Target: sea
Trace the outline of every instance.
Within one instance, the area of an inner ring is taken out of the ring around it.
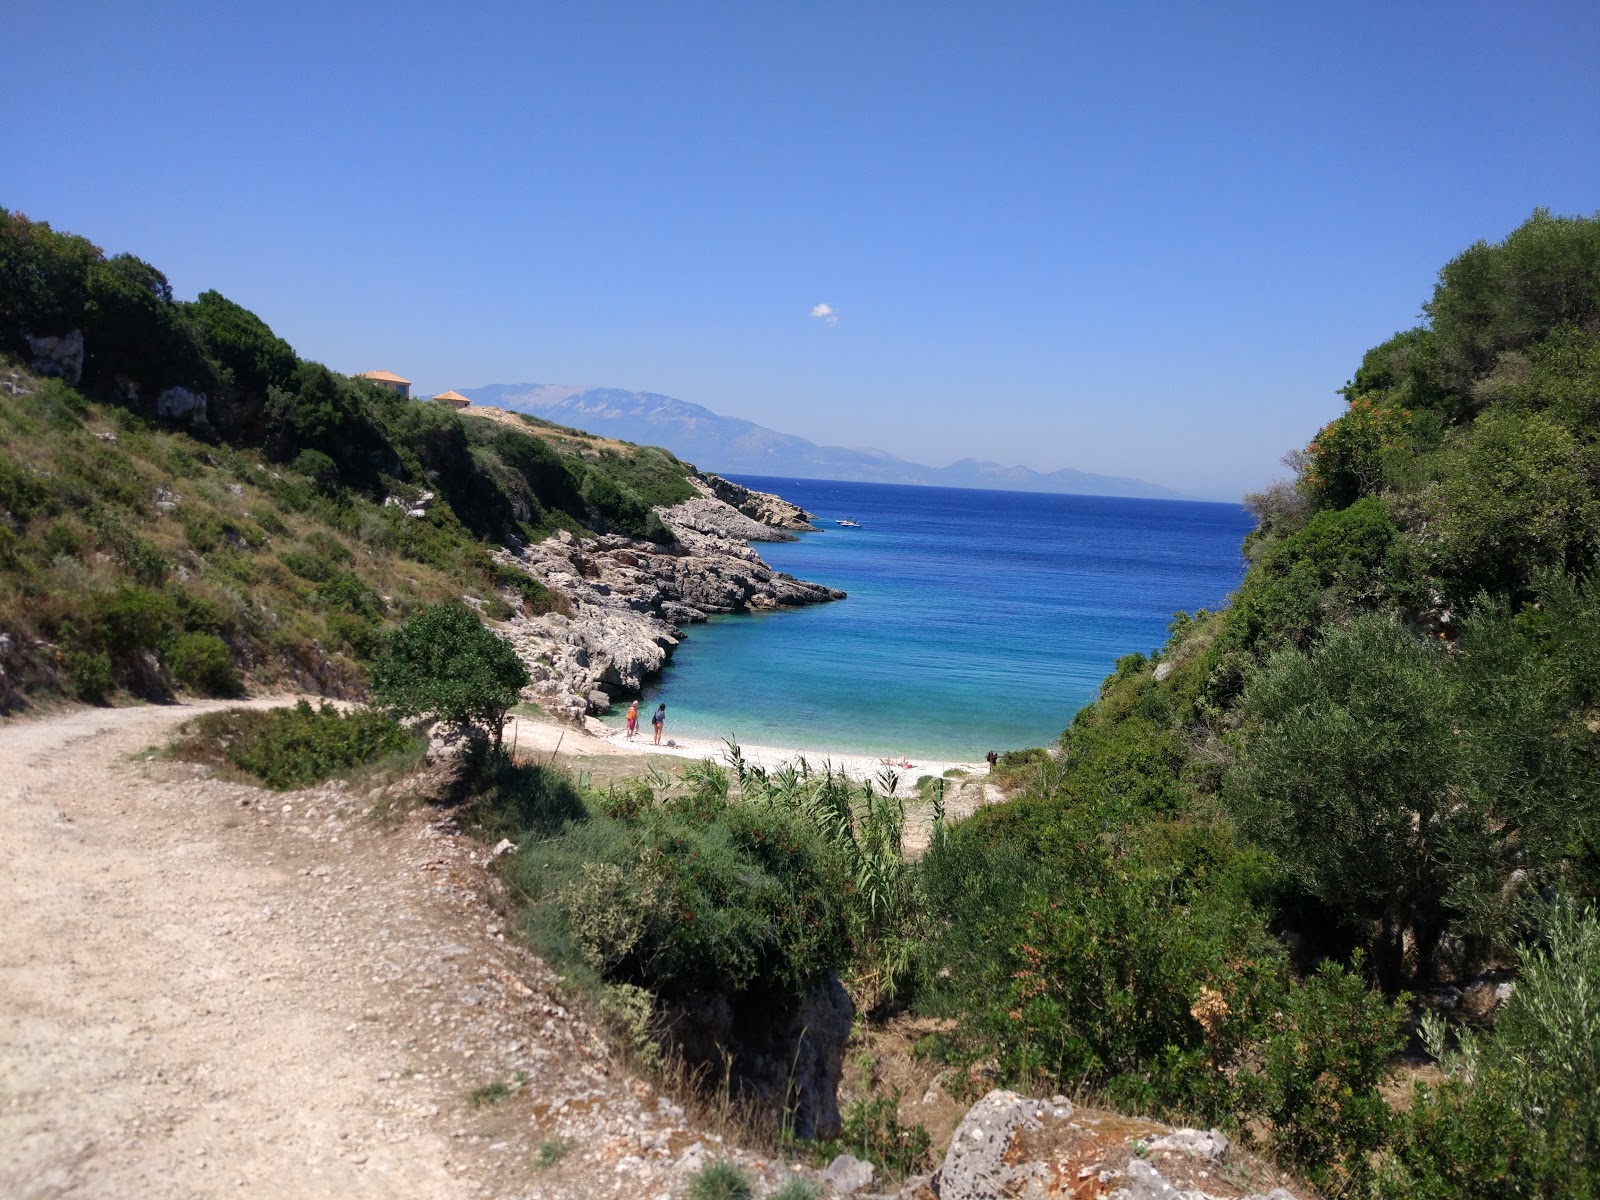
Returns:
[[[1243,577],[1241,542],[1253,522],[1241,505],[740,476],[735,481],[784,498],[816,514],[817,531],[790,543],[758,543],[756,548],[774,569],[849,592],[844,601],[769,613],[720,617],[692,626],[660,679],[646,688],[640,716],[667,702],[668,732],[808,750],[975,761],[989,751],[1051,744],[1096,692],[1120,655],[1160,648],[1175,612],[1220,606]],[[606,719],[620,725],[620,706]]]

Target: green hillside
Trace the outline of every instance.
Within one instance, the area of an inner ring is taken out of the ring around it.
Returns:
[[[1335,1191],[1370,1188],[1392,1195],[1593,1195],[1600,1178],[1600,933],[1591,911],[1600,887],[1600,602],[1591,579],[1600,537],[1600,221],[1538,214],[1498,244],[1478,243],[1443,267],[1423,324],[1369,351],[1344,391],[1349,408],[1291,459],[1295,478],[1248,499],[1260,523],[1248,540],[1249,572],[1226,612],[1178,615],[1161,653],[1129,655],[1061,738],[1059,758],[1031,768],[1018,797],[944,833],[924,866],[931,1011],[957,1018],[951,1052],[997,1061],[1002,1079],[1038,1089],[1088,1087],[1125,1105],[1262,1130],[1280,1156]],[[1377,1093],[1385,1059],[1426,1010],[1480,1024],[1494,985],[1522,964],[1524,979],[1473,1069],[1420,1096],[1408,1117],[1392,1117]]]
[[[122,693],[154,698],[180,690],[230,695],[246,680],[356,695],[383,630],[437,599],[465,595],[500,617],[519,604],[541,612],[560,601],[529,578],[496,565],[488,550],[513,536],[534,540],[557,528],[612,531],[670,541],[650,506],[688,498],[690,468],[665,451],[605,441],[528,417],[519,428],[395,394],[301,358],[258,317],[212,291],[183,303],[153,266],[0,209],[0,365],[0,478],[0,631],[11,635],[2,707],[15,707],[31,696],[65,695],[100,702]],[[81,373],[72,385],[34,372],[34,339],[82,335]]]

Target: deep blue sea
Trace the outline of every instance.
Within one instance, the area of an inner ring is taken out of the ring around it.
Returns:
[[[737,476],[747,486],[779,495],[815,513],[823,532],[756,547],[773,568],[848,591],[845,601],[751,616],[720,617],[691,628],[660,680],[645,691],[647,704],[668,703],[669,731],[808,749],[973,759],[988,751],[1051,743],[1095,692],[1119,655],[1159,648],[1174,611],[1218,606],[1243,576],[1240,542],[1253,523],[1240,505],[1095,497]],[[861,522],[859,530],[838,527],[841,516]]]

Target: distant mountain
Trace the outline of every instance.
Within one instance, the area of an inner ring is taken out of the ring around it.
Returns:
[[[496,384],[463,391],[474,403],[528,413],[588,432],[638,443],[662,446],[702,469],[724,474],[780,475],[837,480],[1130,497],[1184,498],[1177,492],[1146,481],[1095,474],[1068,468],[1046,473],[967,458],[938,469],[910,462],[879,450],[825,446],[740,419],[721,416],[704,407],[664,395],[607,388],[586,389],[538,384]]]

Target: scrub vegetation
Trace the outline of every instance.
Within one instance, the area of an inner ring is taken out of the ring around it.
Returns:
[[[1423,324],[1370,350],[1344,390],[1348,409],[1289,459],[1293,477],[1253,497],[1248,573],[1225,611],[1176,615],[1163,648],[1127,655],[1052,749],[1006,755],[996,772],[1012,798],[955,825],[935,820],[928,854],[911,863],[900,847],[907,798],[806,766],[764,773],[740,758],[606,787],[512,760],[493,743],[516,682],[460,597],[492,615],[559,601],[495,565],[493,543],[571,527],[663,537],[649,506],[687,496],[687,469],[671,457],[528,422],[526,432],[400,398],[299,359],[256,318],[212,292],[179,304],[155,269],[0,211],[0,345],[25,362],[25,335],[86,331],[82,390],[20,372],[0,411],[0,626],[17,636],[6,679],[21,695],[232,694],[248,680],[290,680],[332,693],[374,688],[396,714],[430,711],[477,732],[462,784],[479,834],[517,845],[500,864],[520,934],[591,994],[642,1064],[658,1063],[670,1007],[714,994],[753,1021],[838,973],[867,1013],[906,1009],[945,1020],[926,1048],[976,1091],[990,1081],[1228,1129],[1333,1195],[1578,1197],[1600,1192],[1600,811],[1600,593],[1600,220],[1537,214],[1500,243],[1475,245],[1443,267]],[[277,717],[219,713],[207,736],[234,765],[307,762],[306,772],[392,749],[390,718],[304,708]],[[848,1113],[846,1138],[906,1171],[925,1161],[927,1142],[878,1098]],[[172,386],[207,392],[209,424],[180,429],[156,417],[150,399]],[[484,688],[441,689],[441,657],[472,665]],[[1437,1060],[1428,1083],[1395,1079],[1406,1046]],[[696,1188],[736,1195],[743,1181],[710,1169]]]
[[[651,510],[692,496],[690,468],[664,451],[595,438],[533,419],[508,424],[401,396],[302,359],[256,315],[212,291],[191,302],[177,301],[160,270],[128,254],[109,256],[90,242],[0,208],[0,489],[0,629],[11,635],[1,708],[55,696],[103,704],[123,695],[162,700],[176,691],[231,697],[248,683],[344,696],[363,694],[367,670],[393,626],[441,601],[465,599],[491,619],[558,608],[562,600],[532,579],[498,564],[489,551],[509,538],[536,539],[556,530],[609,530],[666,542],[673,536]],[[32,338],[82,337],[81,374],[75,385],[34,374]],[[181,411],[203,393],[204,408]]]
[[[1159,653],[1125,657],[1049,758],[1025,766],[1013,800],[939,832],[915,879],[927,949],[910,984],[918,1006],[956,1021],[944,1051],[956,1062],[997,1061],[1002,1080],[1027,1088],[1088,1090],[1120,1105],[1223,1126],[1263,1140],[1283,1161],[1334,1193],[1394,1196],[1580,1196],[1600,1188],[1593,1064],[1600,1060],[1599,812],[1595,809],[1600,712],[1600,600],[1593,581],[1600,518],[1600,221],[1538,214],[1499,244],[1479,243],[1443,267],[1423,325],[1370,350],[1344,391],[1349,408],[1290,460],[1294,478],[1248,499],[1260,522],[1246,542],[1250,570],[1226,611],[1177,616]],[[1380,1092],[1420,1014],[1448,1077],[1392,1109]],[[1514,973],[1512,997],[1491,1021],[1470,1000]]]
[[[997,772],[1012,798],[954,826],[937,821],[928,855],[912,864],[900,855],[901,797],[798,770],[777,775],[708,765],[679,783],[567,794],[564,816],[510,821],[531,831],[507,869],[532,941],[603,988],[631,988],[635,1018],[714,979],[731,979],[757,1003],[838,970],[864,1010],[907,1006],[948,1022],[927,1048],[979,1090],[985,1077],[1035,1093],[1066,1091],[1125,1109],[1226,1128],[1332,1195],[1578,1197],[1600,1189],[1595,1064],[1600,1062],[1600,816],[1595,809],[1600,711],[1600,602],[1592,583],[1600,510],[1600,221],[1537,215],[1498,245],[1477,245],[1443,269],[1425,324],[1370,351],[1345,391],[1349,409],[1290,459],[1294,478],[1248,499],[1260,522],[1246,543],[1250,569],[1227,610],[1177,615],[1159,652],[1127,655],[1052,750],[1008,755]],[[920,1146],[878,1096],[853,1113],[852,1139]],[[1405,1048],[1437,1058],[1445,1077],[1409,1085],[1399,1076]]]

